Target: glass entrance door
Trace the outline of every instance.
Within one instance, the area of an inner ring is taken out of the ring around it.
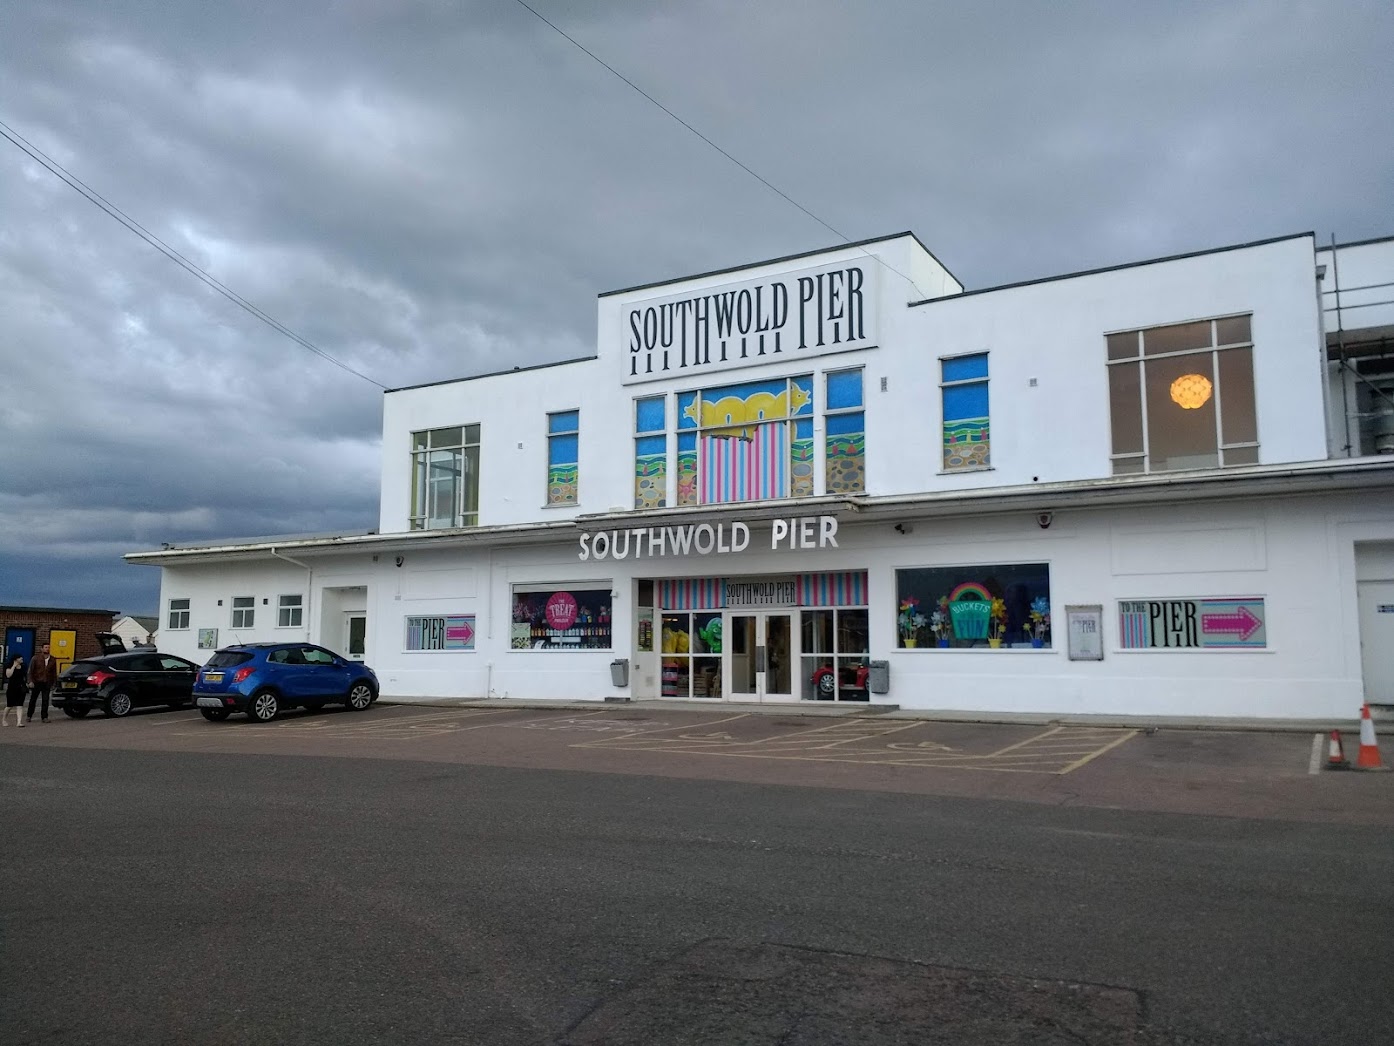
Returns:
[[[727,666],[731,678],[726,692],[736,701],[794,700],[793,674],[797,659],[792,612],[761,612],[757,613],[732,613],[727,631]]]

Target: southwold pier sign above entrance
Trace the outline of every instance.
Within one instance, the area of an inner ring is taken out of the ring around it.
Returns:
[[[579,541],[579,560],[658,558],[670,556],[723,554],[744,552],[751,545],[751,527],[746,522],[712,523],[659,527],[641,527],[603,531],[581,535]],[[773,519],[771,523],[769,550],[788,550],[837,548],[838,520],[831,516]]]
[[[796,358],[870,347],[877,343],[877,260],[866,256],[854,262],[797,271],[767,279],[727,285],[703,292],[633,303],[623,312],[624,361],[623,384],[684,377],[696,373],[730,370],[760,364],[786,362]]]

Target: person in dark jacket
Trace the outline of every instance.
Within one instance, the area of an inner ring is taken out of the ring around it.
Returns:
[[[0,726],[7,726],[10,708],[14,708],[18,727],[24,727],[24,701],[27,691],[27,677],[23,657],[17,653],[4,671],[5,706],[0,719]]]
[[[28,719],[33,720],[36,704],[42,697],[41,722],[47,723],[49,719],[50,692],[57,678],[57,662],[50,654],[49,643],[42,644],[40,653],[31,660],[28,672],[30,691],[28,706]]]

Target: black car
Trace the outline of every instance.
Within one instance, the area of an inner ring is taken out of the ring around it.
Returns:
[[[53,703],[71,718],[82,718],[97,708],[107,716],[124,717],[135,707],[157,705],[184,707],[192,701],[192,690],[199,666],[180,657],[148,650],[106,655],[76,661],[61,674],[54,689]]]

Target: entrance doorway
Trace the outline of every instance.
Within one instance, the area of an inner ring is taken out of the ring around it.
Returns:
[[[1372,705],[1394,705],[1394,581],[1362,581],[1357,584],[1364,698]]]
[[[731,612],[726,636],[728,646],[727,667],[729,678],[727,692],[733,700],[776,701],[795,701],[794,671],[797,664],[796,633],[794,626],[794,612]]]
[[[360,613],[346,613],[345,618],[346,625],[345,654],[348,659],[361,662],[365,659],[366,643],[366,614]]]

